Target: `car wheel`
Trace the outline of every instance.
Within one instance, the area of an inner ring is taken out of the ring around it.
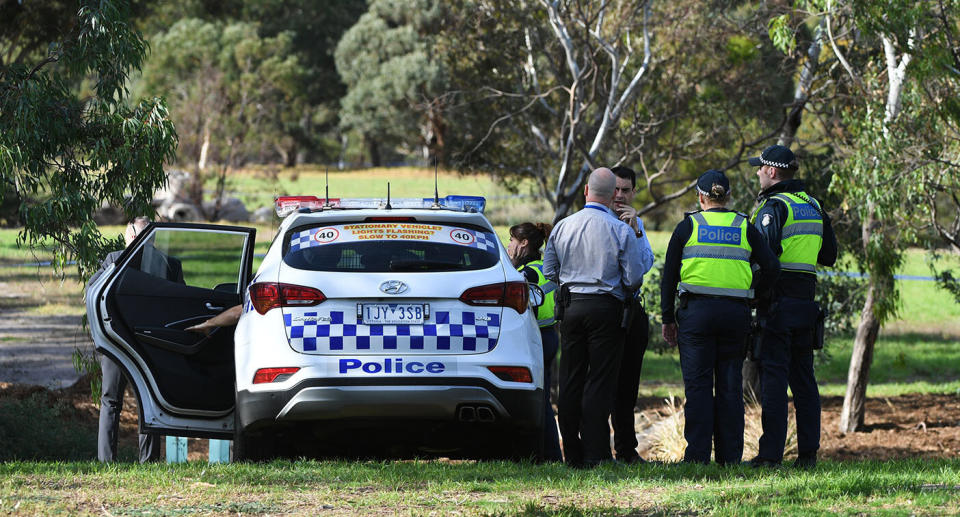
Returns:
[[[544,454],[544,432],[521,432],[515,431],[500,436],[487,443],[487,447],[480,452],[479,459],[486,460],[529,461],[537,463],[543,460]]]
[[[242,462],[247,461],[258,462],[271,459],[273,452],[273,447],[274,443],[269,434],[256,434],[243,430],[237,413],[235,410],[234,427],[234,437],[232,451],[232,461],[237,462]]]

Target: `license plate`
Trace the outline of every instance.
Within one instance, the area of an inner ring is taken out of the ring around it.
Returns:
[[[427,313],[428,304],[401,304],[360,304],[362,324],[423,324]]]

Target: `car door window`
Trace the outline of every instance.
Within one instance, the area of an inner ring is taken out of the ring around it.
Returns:
[[[242,270],[242,258],[236,251],[243,248],[246,235],[234,233],[222,233],[211,231],[158,228],[143,245],[136,259],[130,264],[131,268],[164,280],[198,288],[239,293],[239,283]]]

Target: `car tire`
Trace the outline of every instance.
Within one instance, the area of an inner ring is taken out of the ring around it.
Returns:
[[[234,416],[234,437],[232,449],[232,462],[260,462],[268,460],[273,456],[273,447],[274,443],[269,434],[254,434],[244,430],[241,425],[238,413],[235,409]]]
[[[504,461],[515,461],[519,462],[528,461],[535,463],[542,462],[544,455],[544,432],[538,432],[522,432],[516,431],[502,435],[488,442],[486,448],[480,452],[479,459],[483,460]]]

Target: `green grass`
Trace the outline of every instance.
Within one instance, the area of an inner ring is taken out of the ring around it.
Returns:
[[[960,462],[955,460],[907,461],[823,463],[813,472],[751,470],[745,467],[727,468],[681,465],[608,466],[588,471],[576,471],[563,466],[502,463],[391,462],[279,461],[264,465],[209,465],[199,462],[176,465],[104,465],[93,463],[8,463],[0,465],[0,513],[106,515],[267,514],[311,515],[323,512],[366,514],[568,515],[705,514],[733,515],[779,513],[786,515],[836,513],[844,515],[871,514],[939,515],[960,512]]]

